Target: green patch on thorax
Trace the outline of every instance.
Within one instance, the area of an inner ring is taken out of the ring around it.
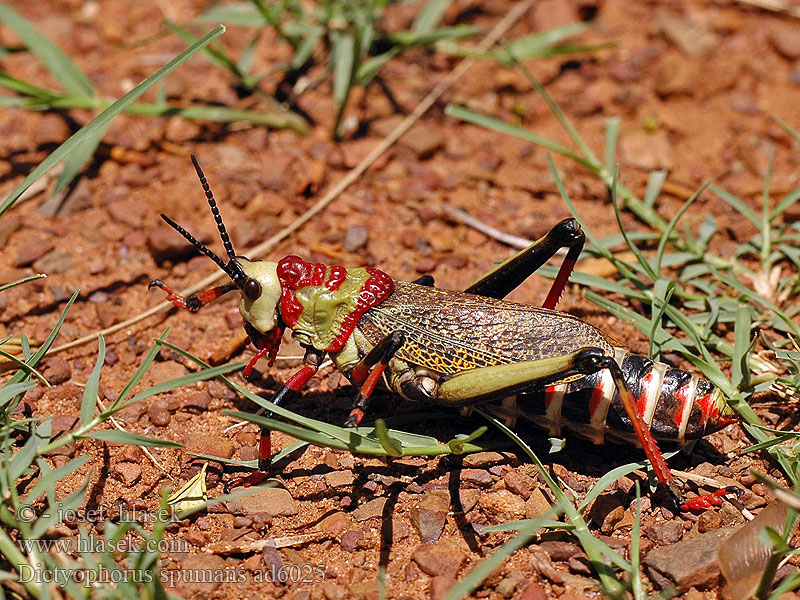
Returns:
[[[360,291],[370,276],[365,268],[348,268],[346,278],[337,290],[331,290],[324,285],[303,287],[295,292],[295,297],[302,307],[297,323],[293,327],[293,337],[303,344],[312,346],[319,350],[326,350],[340,334],[345,317],[356,310]],[[326,282],[330,276],[330,267],[325,278]]]

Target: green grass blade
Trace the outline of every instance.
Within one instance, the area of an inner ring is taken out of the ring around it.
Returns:
[[[27,276],[9,283],[4,284],[0,285],[0,292],[2,292],[12,288],[16,286],[47,277],[45,274],[34,274],[36,275]]]
[[[632,527],[631,536],[631,568],[630,572],[631,576],[631,586],[635,600],[645,600],[647,596],[644,590],[641,578],[640,567],[640,548],[641,526],[640,486],[638,480],[635,485],[635,493],[636,497],[635,502],[634,522]]]
[[[183,444],[174,441],[161,439],[121,430],[113,429],[93,432],[81,436],[81,438],[89,438],[122,444],[133,445],[143,447],[153,447],[182,448]]]
[[[476,112],[461,106],[449,105],[445,111],[447,115],[476,125],[525,140],[553,151],[569,158],[589,169],[595,171],[593,164],[567,148],[548,139],[496,118]]]
[[[101,370],[104,363],[106,351],[105,342],[103,336],[99,334],[98,339],[98,354],[95,366],[86,383],[81,404],[81,416],[80,421],[81,425],[85,425],[92,420],[97,401]]]
[[[0,390],[0,409],[7,410],[7,407],[15,397],[26,392],[27,390],[35,388],[38,385],[32,381],[24,381],[26,382],[10,383],[4,384]]]
[[[402,444],[397,440],[392,438],[389,434],[385,421],[382,419],[377,419],[375,423],[375,429],[379,442],[388,455],[397,457],[402,456]]]
[[[0,216],[6,213],[32,184],[85,141],[89,140],[95,132],[105,127],[118,114],[130,105],[144,93],[225,31],[225,27],[219,26],[170,61],[163,67],[139,84],[64,142],[43,161],[13,190],[0,207]]]
[[[778,125],[798,142],[800,142],[800,134],[792,128],[786,123],[778,117],[773,115],[772,118]]]
[[[733,288],[745,297],[762,306],[772,311],[777,317],[783,321],[786,325],[796,336],[800,336],[800,327],[784,314],[774,303],[750,289],[734,278],[712,268],[711,270],[719,280]]]
[[[412,23],[411,30],[417,34],[429,34],[437,27],[449,5],[451,4],[451,0],[428,0],[423,7],[417,14]]]
[[[617,467],[606,473],[600,478],[595,483],[589,491],[584,499],[578,507],[579,512],[583,512],[591,503],[595,499],[612,483],[624,476],[636,470],[645,470],[649,465],[648,461],[631,463]],[[664,453],[664,458],[669,459],[681,450],[676,450],[668,453]]]
[[[62,170],[51,193],[51,197],[56,197],[63,193],[81,170],[91,159],[94,155],[110,124],[109,122],[105,127],[99,128],[90,135],[72,152],[67,157],[64,162]]]
[[[13,77],[4,72],[0,71],[0,87],[14,91],[25,96],[30,96],[30,99],[21,99],[25,102],[31,102],[35,99],[36,100],[42,101],[60,96],[60,92],[43,88]]]
[[[738,212],[740,213],[758,229],[761,230],[761,221],[753,211],[739,198],[711,183],[710,189],[734,208]]]
[[[91,81],[59,47],[52,42],[28,20],[19,13],[5,3],[0,2],[0,21],[6,24],[41,61],[48,70],[61,84],[68,93],[81,95],[92,96],[94,91]]]
[[[254,27],[262,27],[269,24],[261,13],[252,2],[244,1],[223,5],[214,5],[201,15],[195,19],[195,23],[210,23],[215,24],[220,23],[231,26]]]
[[[649,207],[653,207],[660,193],[668,173],[666,170],[656,170],[649,173],[645,191],[643,198],[643,203]]]
[[[314,27],[308,34],[304,36],[297,48],[289,66],[290,70],[296,70],[301,68],[311,57],[314,51],[317,47],[325,32],[324,27]]]
[[[62,325],[69,309],[78,297],[79,291],[76,291],[72,296],[65,306],[57,322],[48,337],[33,356],[26,360],[27,364],[32,367],[36,367],[42,358],[50,348]],[[25,380],[29,375],[24,372],[18,371],[9,379],[7,383],[17,383]]]
[[[569,136],[580,150],[587,161],[594,166],[597,171],[596,166],[600,165],[599,161],[558,105],[549,94],[542,84],[536,78],[525,66],[518,62],[516,55],[512,54],[514,61],[521,70],[531,85],[544,100]],[[612,174],[607,171],[607,175]]]
[[[651,309],[651,320],[649,338],[649,349],[648,356],[654,361],[660,352],[660,347],[655,340],[668,336],[661,325],[664,315],[675,288],[675,284],[673,281],[660,277],[656,281],[653,287],[653,293]]]
[[[762,268],[765,272],[769,267],[769,258],[771,251],[772,238],[769,201],[770,197],[769,190],[775,155],[775,149],[771,153],[764,181],[764,186],[762,196],[762,216],[760,228],[761,240],[761,248],[760,252]]]
[[[15,453],[8,463],[6,471],[6,479],[10,487],[16,486],[16,482],[31,466],[35,459],[38,448],[49,440],[51,432],[51,423],[49,419],[37,426],[21,449]]]
[[[3,350],[0,350],[0,355],[16,365],[21,370],[35,377],[47,387],[51,387],[49,383],[43,375],[37,370],[29,365],[18,357]]]
[[[137,369],[120,392],[116,400],[114,400],[106,411],[116,411],[117,407],[121,405],[127,398],[134,388],[142,379],[152,363],[155,359],[160,349],[159,342],[164,342],[169,333],[169,327],[155,341],[153,346],[142,361]]]
[[[655,264],[656,273],[660,273],[662,266],[662,260],[666,245],[670,238],[672,233],[681,217],[709,185],[707,181],[697,189],[670,221],[664,230],[658,246]]]
[[[85,455],[71,460],[63,465],[54,469],[50,469],[47,473],[41,467],[48,466],[46,462],[40,460],[40,468],[42,475],[39,480],[26,494],[24,498],[24,503],[31,506],[39,497],[48,490],[55,489],[57,482],[82,466],[91,458]]]
[[[64,515],[72,513],[78,509],[83,502],[85,491],[88,485],[88,477],[83,485],[73,492],[58,502],[57,506],[50,505],[46,511],[34,522],[28,539],[41,539],[45,534],[49,528],[55,526],[64,519]]]
[[[386,52],[370,58],[363,62],[359,65],[356,73],[355,80],[356,85],[365,86],[369,84],[374,78],[382,66],[392,58],[400,53],[401,49],[398,45]]]
[[[800,187],[787,195],[770,213],[769,217],[770,221],[774,220],[780,215],[797,202],[800,198]]]
[[[466,436],[460,435],[449,441],[447,444],[453,454],[460,454],[464,453],[464,447],[467,443],[475,440],[483,435],[488,431],[488,427],[482,426]]]
[[[566,44],[562,46],[555,46],[567,38],[583,32],[591,27],[590,23],[580,22],[581,21],[520,37],[509,42],[502,48],[490,51],[488,54],[503,64],[508,65],[512,64],[519,60],[542,58],[566,52],[580,52],[582,47],[572,44]]]
[[[353,83],[355,72],[355,58],[356,44],[354,36],[345,32],[333,32],[337,35],[331,35],[333,79],[333,96],[336,112],[334,131],[339,135],[339,128]]]
[[[616,163],[616,150],[621,124],[621,120],[618,116],[606,119],[605,144],[605,167],[608,172],[614,172]]]
[[[236,62],[236,66],[239,72],[246,76],[252,72],[253,64],[258,42],[261,36],[261,32],[257,32],[251,39],[242,51],[238,61]]]
[[[552,518],[555,514],[555,506],[553,513],[530,521],[521,529],[517,535],[505,543],[488,557],[480,561],[465,577],[449,590],[443,600],[459,600],[467,596],[480,586],[484,580],[488,577],[510,556],[519,549],[525,546],[538,531],[552,522]]]
[[[733,385],[739,389],[746,387],[749,377],[749,370],[747,361],[750,345],[751,317],[749,307],[745,306],[740,306],[737,312],[734,333],[734,349],[732,359],[732,363],[731,380]]]
[[[136,402],[161,393],[198,382],[210,379],[222,374],[228,373],[242,368],[242,363],[231,363],[205,369],[163,382],[157,384],[141,392],[131,399],[131,403]]]
[[[616,219],[622,236],[629,249],[634,255],[647,276],[652,280],[658,279],[658,267],[653,267],[638,248],[628,237],[626,229],[623,224],[619,205],[617,201],[617,193],[618,167],[612,167],[614,175],[612,180],[611,191],[611,198]]]

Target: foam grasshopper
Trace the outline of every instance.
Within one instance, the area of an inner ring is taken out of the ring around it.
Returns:
[[[243,371],[249,377],[257,361],[266,356],[272,366],[286,328],[305,350],[303,365],[279,390],[271,402],[279,404],[299,394],[327,355],[348,380],[360,388],[345,426],[355,426],[362,420],[375,386],[382,380],[390,390],[409,400],[452,407],[489,403],[494,413],[513,421],[522,416],[556,436],[565,428],[599,444],[608,439],[639,442],[652,465],[656,476],[678,499],[682,499],[681,487],[668,468],[655,439],[681,443],[704,436],[736,420],[722,393],[712,383],[695,375],[631,353],[599,329],[555,307],[586,240],[576,220],[568,218],[555,225],[547,235],[490,271],[462,292],[437,289],[428,275],[413,282],[396,281],[377,268],[353,268],[309,262],[292,255],[277,262],[237,257],[204,174],[192,157],[227,255],[226,262],[163,213],[162,218],[227,274],[231,281],[183,299],[159,279],[149,285],[164,290],[174,306],[194,312],[228,292],[238,291],[245,330],[258,351]],[[542,307],[506,302],[505,297],[563,247],[568,251]],[[255,484],[267,476],[272,453],[269,430],[261,430],[258,472],[231,480],[225,485]],[[710,498],[716,504],[723,493],[736,493],[737,489],[725,489]]]

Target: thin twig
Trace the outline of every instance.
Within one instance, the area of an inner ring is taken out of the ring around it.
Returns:
[[[325,208],[355,181],[421,117],[452,84],[456,81],[471,67],[475,59],[467,58],[459,63],[420,103],[402,122],[355,167],[321,199],[292,223],[265,241],[242,253],[249,256],[256,257],[263,256]],[[50,349],[51,354],[75,347],[96,340],[98,333],[106,336],[129,327],[149,317],[173,307],[171,303],[164,301],[127,320],[107,328]],[[520,18],[532,7],[534,0],[526,0],[514,5],[506,15],[487,35],[478,47],[480,52],[485,52]],[[180,295],[187,296],[212,285],[224,276],[224,272],[218,270],[197,283],[179,291]]]
[[[140,445],[140,448],[146,456],[150,459],[152,463],[162,471],[171,481],[175,481],[174,477],[169,472],[154,456],[146,447]],[[129,433],[112,415],[108,420],[120,431]],[[101,410],[105,412],[107,410],[99,396],[97,396],[96,401]]]
[[[532,245],[533,241],[528,239],[504,232],[487,224],[472,216],[463,210],[449,205],[444,205],[443,211],[447,216],[480,232],[487,236],[511,247],[520,250],[528,247]]]
[[[737,0],[741,3],[751,5],[768,11],[784,13],[796,18],[800,18],[800,8],[782,0]]]

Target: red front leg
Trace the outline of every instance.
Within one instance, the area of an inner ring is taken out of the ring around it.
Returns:
[[[157,287],[167,293],[166,300],[170,302],[176,307],[193,312],[197,312],[204,306],[215,300],[225,294],[238,288],[234,283],[229,283],[207,290],[192,295],[186,298],[176,293],[165,283],[159,279],[154,279],[148,285],[148,290]]]
[[[307,351],[304,359],[305,365],[287,380],[271,401],[278,406],[287,399],[293,398],[304,388],[307,383],[317,372],[324,354],[312,349]],[[272,454],[271,431],[262,427],[260,434],[259,447],[258,470],[250,475],[234,477],[227,481],[224,487],[225,493],[229,493],[233,487],[241,485],[247,487],[259,484],[268,477]],[[268,417],[272,413],[267,413]]]

